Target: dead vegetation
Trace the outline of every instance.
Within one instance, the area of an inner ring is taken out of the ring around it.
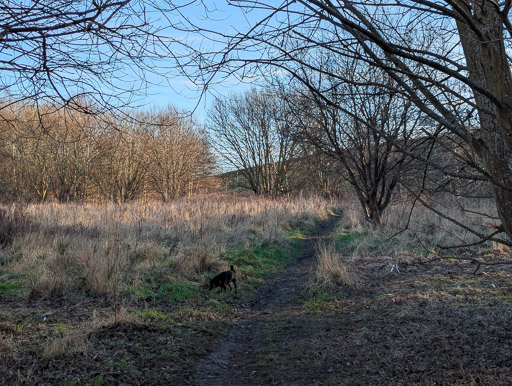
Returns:
[[[361,384],[405,385],[475,385],[479,384],[508,385],[512,383],[511,348],[508,338],[512,313],[512,276],[509,265],[483,265],[475,274],[475,258],[487,261],[510,261],[510,250],[490,242],[464,251],[455,248],[451,258],[440,258],[439,244],[470,240],[469,236],[421,208],[410,218],[411,229],[397,233],[406,221],[407,208],[397,203],[386,215],[394,229],[387,228],[376,229],[366,226],[361,217],[349,207],[344,209],[344,215],[330,242],[321,242],[317,248],[317,265],[310,275],[308,289],[278,310],[267,310],[257,317],[261,327],[257,340],[251,347],[253,358],[245,360],[244,374],[252,374],[244,381],[255,384],[300,384],[306,380],[328,385]],[[455,206],[451,212],[467,224],[479,225],[474,218],[468,217]],[[346,278],[357,278],[357,285]]]
[[[279,314],[268,313],[263,343],[258,353],[260,360],[246,370],[258,375],[253,376],[254,383],[273,382],[277,384],[296,384],[307,378],[323,384],[446,385],[509,385],[512,380],[511,347],[507,338],[512,314],[512,276],[509,270],[501,267],[487,269],[476,275],[472,275],[473,265],[469,262],[438,261],[428,264],[413,262],[400,264],[400,272],[391,269],[396,262],[392,257],[371,257],[357,258],[351,266],[361,280],[361,285],[356,287],[343,286],[336,291],[305,294]]]
[[[0,276],[2,308],[0,315],[0,372],[7,383],[50,384],[56,380],[69,384],[129,384],[140,378],[150,384],[167,383],[184,384],[194,379],[194,365],[208,353],[219,335],[228,334],[232,322],[248,315],[250,283],[262,283],[266,276],[251,276],[253,271],[279,258],[275,246],[282,243],[291,254],[284,230],[310,226],[316,217],[324,215],[330,203],[316,200],[266,200],[213,196],[211,201],[183,200],[178,204],[133,204],[120,206],[58,205],[24,207],[27,229],[4,250]],[[395,203],[383,219],[396,228],[371,229],[348,202],[332,238],[322,238],[316,246],[316,268],[296,275],[297,289],[285,280],[275,280],[270,291],[251,301],[258,309],[277,301],[279,310],[260,313],[261,328],[249,354],[233,359],[233,366],[246,362],[247,383],[299,384],[310,379],[327,384],[484,384],[507,385],[512,381],[511,348],[507,340],[512,311],[510,265],[483,265],[475,274],[475,258],[497,263],[511,258],[509,249],[491,242],[465,251],[452,250],[454,257],[439,259],[439,243],[457,242],[468,237],[419,207],[410,219],[411,229],[398,233],[406,220],[407,207]],[[241,295],[211,294],[202,288],[212,270],[225,270],[234,258],[241,264]]]
[[[356,284],[358,280],[351,267],[350,257],[343,257],[340,252],[336,250],[336,246],[331,242],[324,242],[320,241],[315,248],[317,260],[317,265],[312,276],[311,276],[309,285],[311,289],[317,290],[319,287],[325,289],[332,289],[341,286],[352,286]]]
[[[469,253],[479,256],[491,253],[503,254],[505,258],[511,253],[511,249],[505,245],[492,241],[470,245],[480,240],[475,235],[417,203],[413,207],[411,197],[398,195],[382,217],[383,226],[379,228],[369,227],[360,212],[360,205],[355,201],[348,199],[343,202],[343,217],[340,223],[339,233],[360,235],[354,256],[365,256],[369,253],[380,255],[402,256],[406,254],[434,258],[445,256],[454,258],[456,254]],[[489,217],[496,216],[497,210],[493,201],[481,199],[475,200],[465,199],[444,195],[440,195],[429,199],[434,207],[441,208],[454,220],[475,230],[483,230],[488,225],[479,213],[486,213]]]
[[[316,198],[277,199],[221,195],[214,195],[178,200],[166,203],[133,203],[121,205],[53,204],[5,207],[6,215],[18,230],[0,252],[0,384],[104,384],[133,383],[137,378],[149,384],[184,384],[190,378],[194,363],[204,354],[214,338],[225,332],[227,326],[243,309],[258,285],[292,259],[300,248],[302,230],[309,229],[331,209],[332,202]],[[242,278],[238,295],[210,293],[203,287],[213,275],[228,268],[230,263],[235,265]]]
[[[225,259],[227,250],[255,244],[283,244],[287,238],[284,230],[310,225],[320,216],[324,216],[330,203],[315,199],[288,199],[276,200],[219,195],[178,200],[171,203],[136,203],[121,205],[63,204],[29,205],[21,209],[11,209],[11,217],[18,213],[19,222],[12,221],[12,227],[22,226],[24,230],[11,237],[9,247],[2,252],[5,269],[13,275],[24,275],[28,277],[27,288],[32,298],[59,296],[67,296],[75,291],[84,291],[95,295],[111,294],[115,287],[137,287],[162,275],[174,280],[197,282],[204,273],[216,271],[228,265]]]

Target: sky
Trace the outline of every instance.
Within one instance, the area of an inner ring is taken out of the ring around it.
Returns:
[[[234,92],[242,92],[254,86],[254,78],[249,79],[245,82],[241,82],[233,76],[223,79],[221,83],[213,85],[205,92],[185,76],[177,75],[164,79],[149,75],[148,79],[150,83],[147,90],[147,95],[140,101],[146,106],[164,107],[171,105],[181,110],[192,111],[195,119],[199,121],[204,121],[206,117],[206,111],[216,96],[226,96]],[[246,13],[235,7],[230,7],[224,1],[207,1],[208,11],[200,4],[193,5],[183,9],[183,15],[202,27],[216,31],[229,32],[236,30],[246,30],[250,24],[256,23],[262,12],[254,11]],[[183,37],[171,36],[199,45],[204,51],[212,43],[192,35],[184,35]]]
[[[165,107],[171,105],[179,110],[194,111],[195,120],[203,121],[208,107],[214,99],[213,95],[225,96],[232,92],[240,92],[250,86],[230,77],[213,86],[206,92],[186,77],[177,73],[173,55],[183,58],[184,46],[190,45],[204,52],[219,51],[226,46],[221,42],[215,43],[196,32],[190,33],[190,25],[183,25],[184,19],[201,28],[202,33],[211,38],[215,34],[204,30],[231,34],[237,30],[246,30],[258,17],[257,12],[243,13],[239,7],[229,6],[227,0],[174,0],[134,1],[118,12],[111,9],[102,13],[97,20],[97,24],[112,27],[99,33],[89,33],[80,26],[55,30],[51,29],[40,35],[40,30],[62,24],[61,19],[52,14],[52,9],[44,6],[45,2],[32,6],[30,1],[20,0],[20,6],[28,10],[13,22],[17,32],[6,35],[0,50],[0,92],[2,96],[12,100],[46,101],[58,104],[64,100],[68,102],[85,95],[99,105],[123,108],[128,105],[137,108]],[[72,15],[87,8],[89,1],[55,3],[66,13]],[[170,7],[181,4],[188,5],[178,9],[181,14],[174,10],[162,13],[160,7]],[[144,34],[145,29],[156,30],[159,40]],[[0,12],[0,18],[10,21],[8,8]],[[160,41],[173,42],[168,49],[162,48]],[[141,79],[147,79],[147,88],[142,87]]]

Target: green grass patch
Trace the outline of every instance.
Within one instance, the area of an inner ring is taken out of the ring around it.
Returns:
[[[272,244],[264,247],[258,246],[250,248],[236,249],[228,251],[226,259],[232,264],[236,266],[239,270],[251,275],[258,277],[267,277],[282,269],[288,264],[292,262],[298,255],[304,243],[304,237],[302,232],[291,232],[289,241],[284,245],[278,245]]]
[[[238,283],[243,285],[244,294],[249,296],[267,279],[286,267],[290,263],[297,258],[304,244],[304,231],[294,231],[289,233],[289,240],[283,245],[272,244],[263,246],[259,246],[248,248],[227,250],[226,259],[229,263],[234,265],[238,275]]]
[[[166,283],[160,286],[160,287],[156,293],[157,300],[166,299],[164,300],[171,301],[182,302],[189,299],[195,298],[199,296],[201,291],[199,287],[190,283],[184,282],[172,282],[170,283]]]
[[[335,292],[335,293],[328,291],[320,289],[315,289],[307,291],[305,295],[306,299],[303,304],[303,308],[307,311],[311,313],[321,313],[325,312],[334,311],[339,308],[341,298],[348,296],[345,292]]]
[[[176,321],[175,320],[172,315],[168,313],[162,312],[155,309],[149,309],[140,313],[140,316],[147,319],[157,319],[167,321],[174,323]]]
[[[4,295],[7,296],[23,295],[26,289],[23,284],[27,280],[27,276],[23,274],[18,274],[10,273],[4,268],[0,267],[0,296]]]
[[[235,248],[226,251],[223,257],[230,264],[234,265],[237,272],[239,296],[250,297],[263,282],[290,263],[298,256],[304,244],[306,229],[298,229],[285,232],[289,238],[284,244],[259,243],[253,247],[245,248]],[[203,304],[205,298],[210,296],[217,297],[219,293],[218,289],[210,292],[198,283],[207,284],[215,273],[205,273],[196,277],[194,283],[183,281],[176,281],[152,276],[151,280],[139,285],[128,285],[123,288],[123,293],[139,297],[150,298],[152,303],[157,304],[164,302],[182,302],[193,301],[195,306],[205,305],[209,308],[219,308],[219,305],[211,304]]]
[[[367,232],[341,232],[336,234],[334,239],[335,241],[336,248],[340,251],[354,250],[361,241],[367,236]]]
[[[13,281],[9,281],[4,283],[0,283],[0,296],[3,295],[11,296],[20,294],[20,293],[24,291],[22,286],[19,282]]]
[[[148,286],[146,285],[142,285],[136,286],[132,285],[128,285],[123,289],[123,293],[140,297],[153,297],[156,295],[155,291]]]
[[[183,302],[201,297],[202,290],[198,285],[187,282],[171,282],[161,283],[157,288],[153,289],[147,285],[133,286],[126,286],[123,291],[126,294],[147,298],[151,298],[151,303],[172,302]]]
[[[364,232],[366,231],[358,232],[343,231],[333,235],[333,237],[337,251],[346,256],[351,256],[357,249],[359,253],[362,253],[366,255],[379,255],[393,249],[397,240],[388,238],[383,234]]]
[[[310,230],[302,228],[299,228],[297,229],[286,231],[287,236],[292,240],[294,239],[305,240]]]

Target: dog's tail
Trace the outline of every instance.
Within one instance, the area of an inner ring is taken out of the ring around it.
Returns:
[[[236,272],[233,265],[231,265],[230,268],[231,271]]]

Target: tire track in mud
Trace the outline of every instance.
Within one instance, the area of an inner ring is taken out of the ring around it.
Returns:
[[[282,271],[264,284],[249,304],[248,308],[237,321],[227,336],[220,338],[214,343],[213,350],[208,356],[200,360],[196,366],[195,375],[192,384],[200,386],[235,385],[246,385],[267,383],[273,383],[274,375],[270,373],[265,373],[256,365],[258,361],[258,354],[265,350],[264,331],[273,325],[285,323],[293,324],[302,322],[290,312],[289,307],[293,301],[304,289],[308,281],[310,273],[316,261],[315,250],[315,244],[319,239],[328,238],[339,217],[331,215],[328,220],[320,223],[307,239],[300,256]],[[298,371],[294,376],[298,384],[306,381]]]

